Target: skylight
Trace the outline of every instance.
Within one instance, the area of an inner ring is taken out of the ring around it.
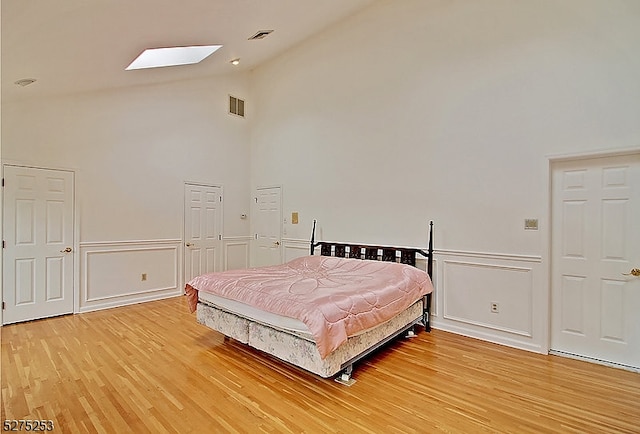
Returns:
[[[142,52],[125,70],[130,70],[183,65],[199,63],[217,50],[223,45],[209,45],[207,46],[169,47],[165,48],[148,49]]]

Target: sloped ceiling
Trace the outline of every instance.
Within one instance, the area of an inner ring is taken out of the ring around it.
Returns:
[[[335,23],[370,5],[373,0],[77,0],[1,0],[1,81],[3,102],[30,98],[237,73],[250,70]],[[126,66],[146,48],[206,44],[222,44],[223,48],[197,65],[130,71],[125,71]],[[247,40],[259,30],[275,30],[263,40]],[[15,85],[16,80],[33,77],[37,82],[25,87]],[[229,63],[234,58],[241,58],[241,64],[235,67]]]

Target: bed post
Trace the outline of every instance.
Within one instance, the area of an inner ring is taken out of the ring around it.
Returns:
[[[316,219],[313,220],[313,225],[311,238],[310,243],[310,255],[314,255],[315,243],[315,233],[316,223]]]
[[[428,254],[427,271],[429,276],[433,281],[433,221],[430,221],[429,228]],[[425,303],[425,307],[423,315],[424,316],[423,321],[427,332],[431,331],[430,317],[431,303],[432,293],[428,293],[426,297]]]
[[[428,267],[427,271],[430,277],[432,277],[433,265],[433,221],[430,221],[428,249]]]

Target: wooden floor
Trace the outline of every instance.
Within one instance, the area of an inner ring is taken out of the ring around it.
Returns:
[[[225,341],[221,335],[197,323],[193,314],[188,314],[184,296],[171,299],[91,313],[61,317],[1,327],[1,364],[2,420],[21,419],[53,420],[56,432],[152,433],[257,432],[432,433],[436,432],[459,433],[503,432],[516,433],[640,433],[640,374],[564,358],[529,353],[436,330],[413,339],[396,341],[355,367],[356,384],[349,387],[298,370],[233,341]]]

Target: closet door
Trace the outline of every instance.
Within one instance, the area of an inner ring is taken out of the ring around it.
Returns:
[[[185,200],[184,233],[185,243],[184,247],[185,283],[198,275],[221,270],[222,234],[222,188],[218,186],[191,184],[185,184]]]
[[[282,263],[282,249],[281,236],[282,232],[281,187],[265,187],[263,188],[257,188],[254,200],[254,212],[252,217],[254,230],[254,266],[261,266],[274,265]]]
[[[74,240],[74,172],[6,165],[4,169],[4,203],[3,299],[4,309],[2,319],[5,324],[71,313],[74,305],[74,258],[73,254]]]
[[[640,369],[640,272],[632,271],[640,268],[640,171],[640,153],[631,155],[572,161],[556,163],[552,170],[552,302],[551,346],[552,351]]]

